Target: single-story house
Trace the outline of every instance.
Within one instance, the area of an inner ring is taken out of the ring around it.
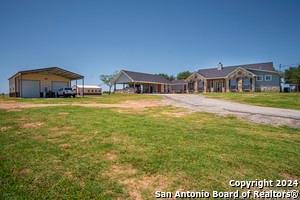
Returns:
[[[170,81],[159,75],[149,74],[145,73],[122,70],[116,76],[112,82],[115,86],[114,92],[143,93],[186,93],[209,92],[223,92],[264,91],[280,91],[280,79],[281,75],[273,68],[273,62],[265,62],[267,63],[262,63],[228,66],[224,67],[222,63],[219,63],[217,67],[213,68],[200,69],[191,75],[185,80],[176,80]],[[116,88],[116,84],[123,84],[123,88],[118,90]]]
[[[82,95],[84,90],[84,94],[89,95],[100,95],[102,94],[102,90],[100,86],[96,85],[75,85],[71,88],[76,91],[76,94]]]
[[[81,79],[84,86],[84,76],[66,70],[58,67],[50,67],[48,68],[43,68],[30,70],[20,71],[15,74],[9,78],[9,95],[12,97],[36,98],[39,97],[53,97],[57,93],[58,89],[66,87],[71,87],[71,81],[75,80],[76,82]]]
[[[225,68],[221,62],[217,67],[213,68],[201,69],[195,72],[186,79],[188,83],[188,92],[225,92],[262,91],[280,91],[280,74],[274,69],[272,61],[267,63],[245,64],[246,65],[226,66]]]
[[[187,87],[187,83],[183,80],[177,80],[171,81],[162,76],[158,75],[138,72],[136,72],[125,70],[121,70],[116,76],[113,80],[112,82],[114,85],[114,92],[131,93],[169,93],[182,92],[186,91]],[[122,89],[117,89],[116,85],[118,84],[122,84],[123,85]]]

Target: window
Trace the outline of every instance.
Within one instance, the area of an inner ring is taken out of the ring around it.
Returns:
[[[230,83],[230,89],[233,89],[231,90],[236,89],[237,85],[237,83],[236,79],[231,79],[229,85]]]
[[[245,86],[251,85],[250,84],[250,79],[247,78],[243,80],[244,87]]]
[[[257,81],[263,81],[263,75],[258,75],[256,78]]]
[[[272,81],[272,75],[265,75],[265,81]]]
[[[87,91],[90,92],[90,90]]]

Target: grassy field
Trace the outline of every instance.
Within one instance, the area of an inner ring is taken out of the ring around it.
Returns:
[[[252,124],[233,117],[219,117],[212,114],[202,113],[187,114],[184,110],[171,107],[158,107],[138,112],[129,110],[111,109],[99,109],[70,106],[70,107],[33,108],[15,112],[0,111],[0,199],[87,199],[91,198],[104,199],[153,199],[153,192],[158,188],[165,191],[186,190],[234,190],[227,184],[230,179],[244,180],[288,178],[293,179],[300,177],[300,129]],[[107,102],[118,102],[117,96],[111,96]],[[122,96],[124,99],[137,97]]]
[[[243,103],[247,103],[255,105],[271,107],[285,108],[290,109],[300,109],[300,93],[208,93],[204,95],[212,98],[216,98],[230,100]]]

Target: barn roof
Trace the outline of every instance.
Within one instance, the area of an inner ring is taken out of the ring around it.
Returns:
[[[49,67],[47,68],[41,68],[37,69],[27,70],[20,71],[15,74],[8,79],[10,79],[15,76],[17,75],[33,73],[46,72],[60,76],[67,78],[71,80],[75,80],[84,78],[84,76],[78,74],[61,68],[59,67]]]

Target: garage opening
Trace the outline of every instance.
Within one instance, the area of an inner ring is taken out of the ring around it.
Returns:
[[[40,97],[40,81],[38,80],[22,80],[21,85],[22,87],[21,91],[22,89],[22,97],[27,98],[36,98]]]

